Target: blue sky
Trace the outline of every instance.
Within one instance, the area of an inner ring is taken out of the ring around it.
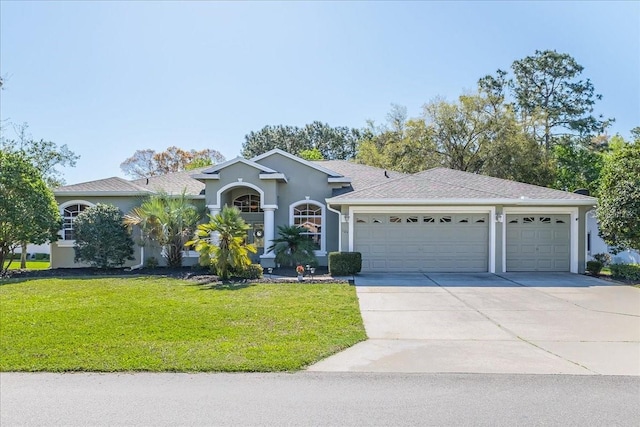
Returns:
[[[475,88],[477,79],[539,50],[552,49],[572,55],[585,69],[583,76],[590,79],[604,99],[596,104],[596,113],[617,119],[610,132],[628,137],[630,128],[640,125],[640,2],[237,2],[35,2],[1,1],[0,6],[0,73],[6,80],[0,95],[0,116],[3,121],[29,124],[31,136],[64,144],[81,156],[76,167],[63,170],[68,184],[113,176],[123,176],[118,165],[138,149],[152,148],[160,152],[173,144],[186,149],[215,148],[229,159],[239,155],[245,134],[271,124],[303,125],[318,119],[333,126],[364,127],[368,118],[382,124],[393,103],[407,106],[409,116],[421,115],[421,105],[439,96],[450,100]]]

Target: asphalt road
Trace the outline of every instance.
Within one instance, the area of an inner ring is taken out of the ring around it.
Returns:
[[[291,374],[52,374],[0,373],[0,426],[5,427],[21,425],[72,426],[104,425],[151,426],[179,425],[194,426],[212,425],[219,426],[368,426],[439,425],[510,426],[536,425],[581,426],[640,426],[640,377],[611,376],[460,374],[321,373],[316,371]]]

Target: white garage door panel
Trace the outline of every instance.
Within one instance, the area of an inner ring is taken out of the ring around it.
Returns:
[[[570,215],[555,215],[535,214],[513,215],[507,215],[506,236],[507,243],[506,248],[507,254],[506,265],[507,271],[570,271]]]
[[[354,250],[362,253],[363,271],[412,272],[420,271],[429,272],[484,272],[488,270],[488,243],[489,231],[488,214],[355,214]]]

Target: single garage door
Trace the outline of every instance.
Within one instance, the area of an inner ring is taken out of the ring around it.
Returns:
[[[550,215],[531,214],[527,215],[507,215],[506,234],[506,271],[570,271],[570,215]]]
[[[362,254],[362,270],[367,272],[488,272],[489,214],[359,214],[355,214],[354,248]]]

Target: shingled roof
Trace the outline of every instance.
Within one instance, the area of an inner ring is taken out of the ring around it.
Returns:
[[[171,173],[147,178],[143,178],[129,181],[118,177],[114,177],[70,185],[57,188],[54,191],[54,195],[141,195],[163,192],[169,194],[181,194],[184,190],[188,196],[198,196],[204,194],[205,184],[192,178],[191,175],[199,173],[206,169],[206,167],[190,170]]]
[[[207,167],[197,168],[190,170],[170,173],[168,174],[139,179],[131,181],[137,185],[155,192],[163,192],[169,194],[180,194],[184,191],[191,196],[204,195],[205,184],[191,177],[193,175],[201,173],[205,170],[211,168],[208,165]]]
[[[122,193],[123,195],[134,194],[145,194],[151,192],[150,190],[137,185],[133,182],[117,177],[113,177],[104,179],[60,187],[54,190],[54,194],[58,195],[91,194],[95,193],[96,195],[103,194]]]
[[[595,204],[596,199],[591,197],[563,191],[461,171],[444,168],[435,168],[414,174],[403,176],[393,179],[359,190],[334,197],[328,200],[332,203],[338,204],[343,203],[355,204],[362,203],[402,203],[453,202],[468,201],[474,203],[481,201],[504,203],[513,202],[523,203],[532,202],[566,202],[574,204]]]
[[[351,186],[354,191],[363,189],[386,182],[391,179],[408,175],[402,173],[386,170],[388,177],[385,176],[385,170],[376,167],[365,165],[343,160],[323,160],[321,161],[313,161],[312,163],[333,171],[338,175],[351,178]]]

